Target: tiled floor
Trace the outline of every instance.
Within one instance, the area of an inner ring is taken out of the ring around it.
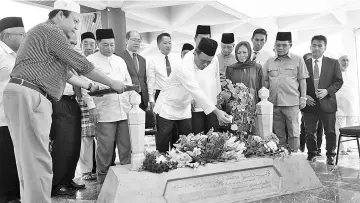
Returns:
[[[324,187],[314,190],[285,195],[274,198],[266,199],[254,202],[255,203],[360,203],[360,160],[357,151],[356,151],[346,155],[340,156],[339,163],[337,167],[326,165],[326,156],[319,157],[317,162],[311,164],[316,173]],[[53,203],[94,203],[98,195],[100,186],[94,182],[85,182],[87,189],[82,191],[77,192],[76,196],[61,198],[53,198]],[[148,149],[152,151],[153,147],[150,144]]]

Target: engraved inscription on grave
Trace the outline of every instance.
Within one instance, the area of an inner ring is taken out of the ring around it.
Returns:
[[[281,178],[276,172],[273,167],[268,167],[236,171],[231,171],[224,173],[210,174],[202,176],[196,176],[188,178],[173,180],[169,180],[165,189],[164,196],[169,203],[177,203],[204,202],[208,203],[217,202],[229,202],[247,199],[253,199],[257,197],[264,197],[278,193],[280,188]]]

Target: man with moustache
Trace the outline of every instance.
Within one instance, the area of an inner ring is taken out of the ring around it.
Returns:
[[[98,120],[99,115],[91,97],[88,94],[86,89],[81,89],[82,97],[77,99],[81,110],[81,133],[82,137],[81,142],[81,146],[79,164],[82,175],[82,180],[95,180],[96,178],[95,150],[95,142],[94,138],[95,134],[95,124]],[[88,56],[94,53],[96,46],[95,35],[91,32],[86,32],[81,35],[81,47],[83,55]]]
[[[340,66],[337,60],[323,56],[327,45],[327,40],[325,36],[321,35],[316,35],[311,40],[311,44],[310,48],[312,55],[312,59],[305,62],[310,76],[307,80],[306,104],[306,108],[303,109],[306,135],[306,144],[308,151],[308,155],[307,160],[312,162],[316,161],[316,155],[318,151],[316,133],[316,128],[319,120],[321,120],[324,126],[326,142],[326,148],[327,164],[334,165],[334,157],[336,154],[336,136],[335,129],[337,105],[336,92],[343,86],[343,81]]]
[[[7,17],[0,20],[0,203],[16,202],[20,202],[20,190],[19,181],[13,143],[6,120],[4,112],[3,99],[3,93],[6,85],[10,79],[10,74],[15,64],[16,54],[25,35],[25,32],[22,18],[18,17]]]
[[[302,57],[291,53],[289,51],[292,46],[292,41],[291,32],[278,32],[276,38],[275,47],[277,55],[268,59],[264,66],[263,70],[266,74],[265,77],[265,84],[269,89],[270,92],[269,101],[273,103],[274,107],[273,117],[275,133],[279,139],[279,144],[284,145],[288,143],[293,151],[297,153],[299,146],[299,137],[300,131],[299,126],[299,118],[300,109],[304,108],[306,104],[306,78],[308,77],[308,73],[304,61]],[[288,140],[287,142],[286,135],[285,126],[288,130]]]
[[[21,201],[34,203],[32,202],[50,203],[51,199],[52,177],[53,177],[51,156],[49,150],[49,137],[52,120],[52,101],[59,101],[62,96],[66,82],[72,83],[76,77],[69,70],[74,70],[80,74],[89,78],[107,85],[119,93],[123,92],[124,84],[119,81],[115,81],[94,69],[93,65],[83,56],[71,47],[68,38],[77,31],[80,19],[80,5],[71,0],[59,0],[54,3],[54,8],[49,14],[49,18],[46,22],[38,24],[27,33],[18,51],[14,68],[10,75],[11,79],[5,88],[3,101],[6,120],[8,124],[11,137],[13,142],[20,183]],[[87,83],[87,89],[91,90],[91,83]]]
[[[130,140],[127,117],[127,113],[131,108],[129,91],[121,94],[110,94],[99,97],[94,97],[94,103],[99,113],[99,118],[96,124],[96,135],[97,139],[96,158],[97,182],[102,184],[112,163],[112,159],[114,152],[114,142],[117,146],[119,159],[121,165],[130,164],[131,147]],[[99,51],[87,57],[88,60],[94,64],[95,68],[114,80],[120,81],[128,85],[132,84],[131,78],[128,71],[125,61],[120,57],[114,54],[115,46],[115,37],[112,29],[98,29],[96,32],[96,36],[99,47]],[[100,89],[105,89],[109,87],[102,85],[101,84]]]
[[[222,34],[221,43],[221,53],[220,53],[217,55],[219,63],[219,69],[221,81],[226,79],[225,75],[227,67],[232,65],[237,62],[236,61],[235,55],[232,53],[234,48],[235,43],[234,34],[232,33],[224,33]]]

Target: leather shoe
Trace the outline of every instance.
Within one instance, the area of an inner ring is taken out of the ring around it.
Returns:
[[[72,180],[68,186],[66,186],[72,189],[80,190],[81,189],[85,189],[85,184],[78,184],[76,183]]]
[[[316,156],[322,156],[321,153],[321,151],[318,151],[316,154]]]
[[[300,151],[303,152],[304,152],[305,148],[305,145],[301,145],[299,148]]]
[[[52,192],[52,196],[71,196],[75,195],[76,191],[76,189],[70,188],[66,186],[59,186],[61,187],[53,188]]]
[[[309,154],[307,158],[308,161],[311,162],[316,162],[317,159],[315,155]]]
[[[328,156],[327,159],[327,164],[330,165],[335,165],[334,161],[334,157],[330,156]]]

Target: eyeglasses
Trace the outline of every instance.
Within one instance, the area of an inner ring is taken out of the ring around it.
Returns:
[[[26,33],[6,33],[10,35],[21,36],[23,39],[26,35]]]
[[[141,43],[143,41],[140,39],[136,39],[130,38],[130,40],[136,43]]]

